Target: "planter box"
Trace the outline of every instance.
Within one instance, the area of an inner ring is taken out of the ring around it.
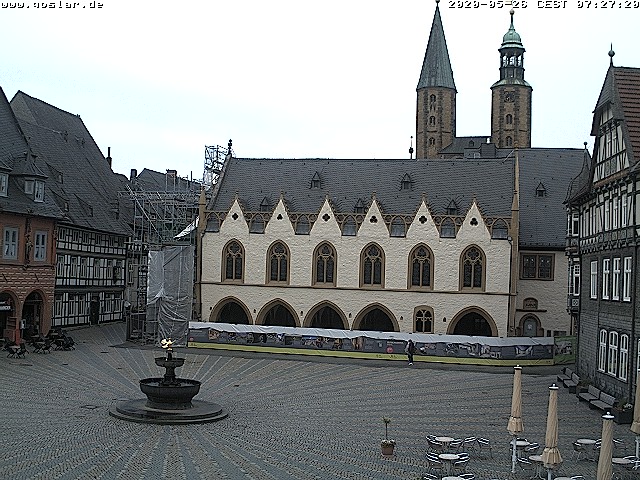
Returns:
[[[633,410],[629,410],[625,411],[620,410],[612,409],[611,413],[614,417],[614,422],[618,424],[631,424],[633,420]]]

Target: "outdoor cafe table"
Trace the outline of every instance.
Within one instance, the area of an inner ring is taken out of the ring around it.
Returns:
[[[530,445],[530,442],[525,440],[517,440],[516,443],[516,448],[518,455],[518,457],[520,457],[522,452],[526,447]]]
[[[439,437],[435,437],[435,440],[441,443],[447,448],[448,446],[454,439],[453,437],[445,436],[437,436]]]
[[[535,477],[538,478],[546,478],[546,476],[542,477],[543,469],[543,465],[542,456],[540,455],[532,455],[527,458],[535,465]]]
[[[450,474],[452,470],[453,462],[454,462],[460,459],[460,457],[458,454],[448,453],[443,453],[438,455],[438,458],[443,461],[447,474]]]
[[[584,446],[585,447],[585,451],[587,455],[587,459],[591,460],[595,460],[595,450],[594,448],[597,442],[596,440],[587,438],[581,438],[576,440],[576,444],[577,443]]]

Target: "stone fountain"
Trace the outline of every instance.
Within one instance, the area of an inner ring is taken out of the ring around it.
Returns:
[[[192,399],[199,393],[201,382],[195,380],[176,377],[175,370],[184,364],[185,358],[173,358],[172,339],[167,339],[160,342],[167,351],[166,357],[155,357],[155,364],[166,369],[163,378],[146,378],[139,381],[141,391],[146,395],[147,399],[128,400],[119,402],[108,411],[110,415],[124,420],[143,423],[168,424],[184,424],[213,422],[225,418],[228,414],[227,410],[217,404]]]

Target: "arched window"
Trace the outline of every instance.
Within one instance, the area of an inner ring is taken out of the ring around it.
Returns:
[[[436,142],[435,143],[435,138],[431,137],[430,137],[428,142],[430,146],[434,146]]]
[[[435,116],[430,116],[429,119],[429,124],[430,126],[434,126],[436,124],[436,120]]]
[[[506,124],[513,124],[513,118],[512,114],[507,114],[505,120]]]
[[[432,103],[436,102],[436,95],[432,94],[430,96],[430,102]]]
[[[506,223],[503,219],[498,219],[493,223],[491,233],[491,239],[508,239],[508,228]]]
[[[313,281],[314,285],[335,286],[336,283],[335,278],[336,254],[335,250],[331,244],[325,242],[319,245],[314,252],[314,274]]]
[[[289,256],[286,246],[281,242],[276,242],[270,247],[268,255],[268,282],[287,282],[288,278]]]
[[[432,259],[433,257],[430,250],[425,245],[419,245],[412,250],[409,257],[410,277],[409,288],[423,288],[432,286]]]
[[[456,238],[456,227],[454,223],[450,218],[446,218],[440,225],[440,238]]]
[[[620,334],[620,350],[619,371],[618,376],[620,380],[626,381],[629,364],[629,336],[626,334]]]
[[[462,255],[461,262],[462,270],[461,275],[462,279],[461,284],[462,288],[484,288],[484,256],[482,252],[478,247],[472,246],[465,250]]]
[[[414,332],[433,333],[433,313],[431,308],[427,307],[418,307],[415,312],[414,325]]]
[[[506,146],[512,146],[513,144],[513,140],[511,136],[507,136],[505,140]]]
[[[243,275],[244,253],[242,245],[237,240],[233,240],[226,245],[223,253],[224,257],[223,260],[224,266],[224,281],[243,281]]]
[[[384,258],[382,249],[377,244],[371,244],[363,249],[361,256],[361,286],[383,286]]]
[[[608,357],[607,364],[607,373],[616,377],[618,368],[618,332],[612,331],[609,334]]]
[[[357,232],[357,225],[356,221],[353,217],[349,216],[344,221],[342,227],[342,235],[345,236],[355,236]]]
[[[599,341],[598,364],[598,371],[604,372],[606,367],[607,351],[607,342],[608,334],[606,330],[602,329],[599,333]]]

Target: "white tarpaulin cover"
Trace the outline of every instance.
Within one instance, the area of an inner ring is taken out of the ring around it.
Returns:
[[[465,344],[472,343],[479,343],[492,346],[554,345],[554,339],[550,337],[482,337],[463,335],[451,335],[416,333],[386,332],[333,329],[307,328],[276,326],[247,325],[206,322],[189,322],[189,328],[193,330],[200,329],[213,329],[221,331],[240,333],[250,332],[255,333],[281,333],[293,335],[330,337],[350,339],[365,336],[369,338],[391,340],[398,340],[407,341],[410,337],[414,342],[427,343],[445,342]]]
[[[158,340],[170,338],[178,345],[186,345],[186,339],[189,323],[192,317],[194,248],[191,244],[183,246],[167,246],[158,251],[150,251],[148,261],[147,310],[147,322],[152,321],[158,322]]]

